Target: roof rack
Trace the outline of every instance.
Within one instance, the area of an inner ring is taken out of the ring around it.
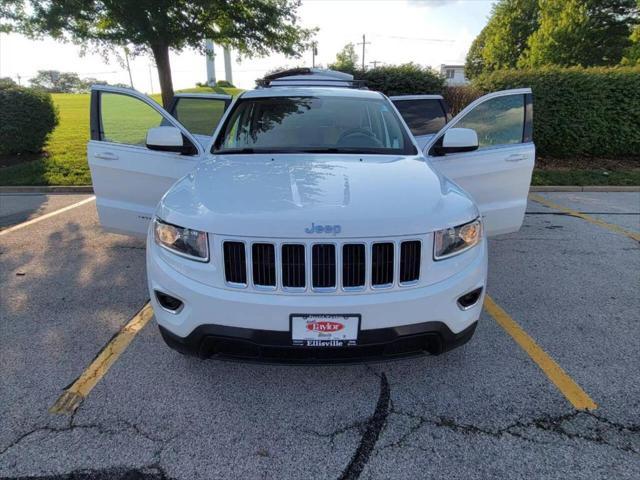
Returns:
[[[293,86],[326,87],[336,87],[366,89],[366,82],[363,80],[355,80],[352,75],[342,72],[320,69],[303,67],[285,70],[268,75],[256,81],[259,88],[267,88],[285,86],[289,87]]]

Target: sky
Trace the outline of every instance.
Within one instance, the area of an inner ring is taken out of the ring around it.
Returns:
[[[370,68],[373,61],[391,64],[411,62],[439,69],[440,64],[463,64],[468,47],[487,21],[493,0],[304,0],[298,11],[301,26],[317,28],[318,55],[315,62],[325,66],[334,61],[336,53],[346,44],[362,42],[362,34],[366,35],[365,61]],[[35,41],[16,34],[0,34],[0,77],[10,76],[24,85],[39,70],[55,70],[78,73],[82,77],[93,77],[113,83],[129,83],[128,72],[114,59],[107,63],[100,55],[88,53],[82,57],[80,46],[62,43],[49,39]],[[274,54],[264,58],[240,59],[233,53],[233,83],[240,88],[254,88],[255,80],[271,69],[283,66],[311,66],[311,52],[307,51],[297,60]],[[201,54],[191,50],[171,54],[174,89],[188,88],[206,80],[205,57]],[[132,59],[131,66],[134,88],[144,92],[159,92],[159,82],[152,60],[145,55]],[[216,79],[225,79],[222,48],[216,48]],[[362,45],[356,45],[357,52],[361,57]]]

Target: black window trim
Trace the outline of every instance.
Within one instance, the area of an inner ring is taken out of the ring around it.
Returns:
[[[93,141],[98,141],[131,147],[144,148],[148,150],[153,150],[145,145],[133,145],[124,143],[112,142],[104,139],[104,130],[102,122],[101,101],[101,97],[103,93],[126,96],[139,101],[153,109],[160,115],[164,122],[166,119],[162,112],[157,110],[136,96],[128,93],[108,90],[92,89],[90,100],[90,139]],[[181,130],[181,134],[183,139],[184,145],[183,151],[179,154],[183,156],[191,156],[198,155],[200,152],[197,145]],[[175,123],[180,123],[170,113],[169,115]],[[188,130],[183,126],[181,127],[188,132]],[[169,125],[178,128],[174,124]]]

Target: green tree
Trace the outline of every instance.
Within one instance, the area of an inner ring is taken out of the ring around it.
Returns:
[[[483,72],[515,67],[521,55],[527,46],[527,41],[530,36],[538,27],[538,0],[501,0],[493,6],[488,23],[471,45],[467,56],[465,73],[468,78],[472,78]]]
[[[354,43],[347,43],[336,55],[336,60],[334,63],[329,65],[330,69],[344,72],[353,74],[357,69],[359,57],[356,53]]]
[[[75,93],[83,89],[83,82],[80,78],[77,73],[71,72],[62,72],[55,70],[39,70],[34,78],[31,78],[29,81],[32,87],[41,90],[52,93]]]
[[[640,24],[637,24],[634,29],[630,37],[631,45],[625,50],[623,58],[621,62],[622,65],[640,65]],[[638,0],[638,8],[640,11],[640,0]]]
[[[0,29],[19,31],[31,36],[46,35],[91,47],[106,55],[118,48],[127,47],[131,55],[152,54],[159,74],[163,103],[166,107],[174,97],[169,56],[170,49],[177,52],[189,47],[205,52],[205,39],[234,48],[242,56],[264,55],[272,51],[291,56],[300,56],[313,32],[297,25],[297,10],[301,0],[236,0],[232,2],[220,0],[139,0],[135,2],[116,0],[5,0],[0,11]]]
[[[487,31],[483,53],[485,69],[494,70],[516,67],[518,60],[526,48],[528,39],[538,28],[538,0],[502,0],[494,5],[491,18],[487,26]]]
[[[0,90],[5,89],[16,87],[18,86],[17,84],[12,78],[8,77],[0,77]]]
[[[473,41],[466,56],[465,67],[465,76],[470,79],[477,77],[479,75],[485,71],[485,65],[483,55],[486,38],[486,25]]]
[[[528,41],[528,48],[518,65],[525,67],[537,67],[545,65],[574,66],[591,66],[614,65],[620,62],[625,52],[631,45],[630,35],[638,21],[639,10],[637,0],[540,0],[540,25],[538,30],[532,34]]]

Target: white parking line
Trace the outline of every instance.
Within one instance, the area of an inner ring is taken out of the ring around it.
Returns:
[[[8,228],[0,231],[0,236],[4,235],[9,233],[23,228],[62,213],[90,202],[95,200],[95,196],[91,197],[76,203],[46,214]]]

